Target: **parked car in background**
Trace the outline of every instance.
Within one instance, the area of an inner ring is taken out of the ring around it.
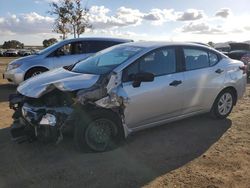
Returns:
[[[226,55],[231,58],[233,59],[240,60],[247,66],[247,71],[248,77],[250,74],[250,44],[246,43],[231,43],[229,44],[230,46],[230,50]]]
[[[121,39],[113,38],[78,38],[76,39],[70,39],[59,42],[33,55],[15,60],[8,64],[6,71],[3,75],[3,78],[8,80],[13,83],[18,84],[29,78],[37,75],[44,72],[52,69],[69,65],[73,64],[95,53],[108,47],[127,42],[131,42],[132,40]]]
[[[37,76],[26,81],[17,88],[18,94],[10,96],[10,107],[15,110],[14,119],[11,131],[14,140],[21,141],[27,139],[31,140],[54,141],[58,142],[62,140],[63,131],[68,128],[74,129],[74,137],[77,147],[82,149],[86,146],[95,151],[104,151],[110,148],[121,139],[136,131],[203,113],[210,112],[212,116],[219,119],[226,118],[230,113],[237,102],[244,94],[246,87],[246,74],[243,62],[231,59],[219,52],[207,46],[191,43],[142,42],[135,42],[115,46],[102,51],[70,67],[56,69]]]
[[[227,55],[230,50],[230,46],[229,45],[227,46],[215,47],[215,49],[221,52],[226,55]]]
[[[25,49],[22,49],[18,51],[18,55],[21,56],[27,56],[32,54],[33,53],[29,50]]]
[[[36,54],[40,52],[42,50],[36,49],[31,49],[30,52],[31,50],[31,54]]]
[[[0,56],[4,56],[4,54],[5,50],[1,49],[0,50]]]
[[[9,49],[4,52],[4,56],[9,57],[14,57],[18,56],[18,50],[14,49]]]

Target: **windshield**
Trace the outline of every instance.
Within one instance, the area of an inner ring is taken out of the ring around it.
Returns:
[[[96,74],[98,75],[105,74],[111,71],[116,67],[132,57],[137,54],[144,49],[140,47],[128,46],[117,46],[115,47],[109,48],[98,53],[93,56],[86,59],[75,65],[75,67],[71,70],[74,72],[84,73],[91,74]]]

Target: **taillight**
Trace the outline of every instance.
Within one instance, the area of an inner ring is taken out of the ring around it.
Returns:
[[[248,64],[250,61],[250,54],[248,53],[249,54],[244,54],[241,58],[240,60],[245,64]]]
[[[247,72],[247,65],[242,65],[244,66],[240,66],[239,69],[243,71],[243,74],[246,74]]]

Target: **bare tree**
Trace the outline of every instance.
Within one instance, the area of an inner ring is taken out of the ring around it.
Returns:
[[[63,39],[67,38],[67,34],[71,33],[70,32],[69,27],[68,29],[69,17],[68,11],[66,7],[66,1],[68,1],[69,0],[65,0],[63,1],[58,2],[60,3],[56,3],[54,2],[50,4],[51,8],[51,11],[48,12],[52,15],[56,15],[57,17],[55,21],[53,31],[54,31],[61,34]]]
[[[73,34],[74,38],[78,37],[87,30],[85,29],[87,28],[91,28],[91,26],[88,21],[89,19],[89,10],[85,8],[86,9],[83,9],[81,4],[81,0],[62,0],[58,2],[60,3],[51,3],[52,10],[49,13],[57,16],[56,21],[55,19],[54,31],[63,35],[63,39],[65,39],[69,33]]]
[[[80,0],[76,0],[75,14],[76,20],[75,19],[76,23],[76,32],[78,39],[80,36],[80,35],[86,31],[86,28],[90,28],[92,27],[90,23],[89,22],[89,9],[85,8],[83,9],[81,6]]]

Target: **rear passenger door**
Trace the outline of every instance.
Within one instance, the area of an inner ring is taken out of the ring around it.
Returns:
[[[225,71],[220,68],[221,65],[219,64],[220,58],[216,53],[208,49],[196,47],[183,47],[183,56],[184,54],[183,63],[185,68],[184,75],[184,90],[185,99],[183,103],[183,113],[185,114],[189,113],[202,111],[209,110],[213,102],[213,101],[221,87],[224,81],[225,75]]]

